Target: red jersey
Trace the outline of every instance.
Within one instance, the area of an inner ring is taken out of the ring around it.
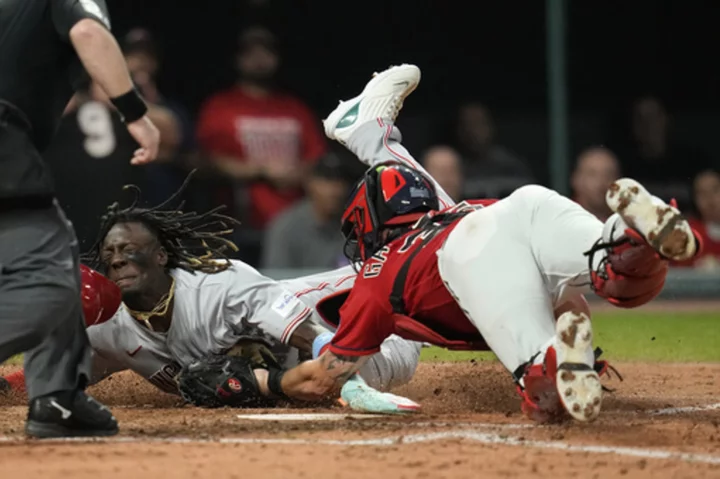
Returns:
[[[437,253],[462,216],[443,226],[434,221],[429,221],[427,226],[412,230],[386,245],[365,262],[348,297],[340,310],[340,323],[329,348],[334,354],[348,356],[365,356],[378,352],[383,341],[394,333],[406,339],[430,343],[453,349],[488,349],[475,326],[471,323],[445,286],[438,270]],[[436,219],[451,213],[468,213],[478,208],[492,204],[497,200],[476,200],[461,203],[436,214]],[[405,275],[403,291],[397,291],[398,277]],[[399,313],[397,301],[400,297],[403,311]]]
[[[712,238],[709,234],[707,224],[701,220],[691,217],[688,221],[693,230],[699,235],[703,245],[701,254],[688,261],[679,263],[673,263],[673,266],[692,267],[703,267],[705,264],[708,267],[717,266],[720,262],[720,240]]]
[[[244,162],[285,164],[299,167],[303,163],[312,163],[325,153],[326,144],[316,119],[309,109],[299,100],[291,96],[280,94],[259,98],[248,96],[238,87],[213,95],[203,106],[199,115],[197,136],[202,148],[213,155],[231,157]],[[251,223],[258,228],[263,228],[272,218],[303,196],[301,189],[281,191],[266,183],[254,183],[249,186],[251,213]]]

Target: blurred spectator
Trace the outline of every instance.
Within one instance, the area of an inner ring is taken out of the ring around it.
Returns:
[[[482,104],[473,102],[462,105],[458,113],[456,133],[457,147],[463,160],[463,171],[465,175],[465,196],[471,198],[494,197],[501,197],[508,194],[518,187],[534,181],[532,171],[524,161],[506,148],[495,143],[495,127],[489,110]]]
[[[93,245],[97,237],[101,217],[106,211],[107,206],[132,193],[123,193],[122,189],[125,184],[135,184],[143,188],[145,167],[132,166],[129,162],[138,146],[130,135],[101,88],[93,84],[78,92],[66,111],[59,127],[58,133],[44,155],[53,173],[58,200],[75,228],[81,250],[86,251]]]
[[[708,157],[699,150],[678,143],[671,138],[671,119],[664,105],[658,98],[647,96],[637,99],[633,106],[630,143],[624,150],[620,157],[624,174],[641,182],[649,189],[664,198],[675,197],[683,209],[691,205],[691,183],[696,174],[710,166]]]
[[[235,204],[242,208],[243,203],[248,205],[251,226],[261,230],[278,214],[302,197],[302,186],[307,168],[325,152],[326,145],[317,120],[308,108],[298,99],[276,89],[276,73],[280,63],[275,35],[261,27],[246,30],[240,37],[237,59],[238,81],[234,87],[216,94],[206,101],[201,110],[198,127],[198,140],[219,171],[235,185]],[[248,185],[248,198],[241,197],[243,183]]]
[[[315,164],[306,183],[307,198],[289,208],[274,219],[266,232],[262,265],[266,268],[319,268],[328,269],[346,265],[347,261],[343,254],[344,240],[340,231],[340,219],[348,194],[349,184],[348,173],[337,156],[331,154],[324,157]]]
[[[160,93],[156,80],[161,65],[158,45],[150,33],[146,29],[137,28],[130,31],[123,39],[122,46],[130,73],[136,86],[150,106],[149,115],[161,131],[161,142],[158,160],[144,167],[151,187],[146,193],[148,201],[153,204],[159,203],[175,192],[182,183],[188,171],[188,156],[194,147],[194,126],[186,109],[180,104],[167,98]]]
[[[691,266],[704,269],[720,269],[720,173],[716,170],[705,170],[696,177],[693,186],[693,200],[699,217],[690,219],[690,224],[701,237],[703,242],[703,251],[699,257],[690,262],[679,266]]]
[[[579,155],[571,179],[574,200],[603,222],[613,213],[608,207],[605,199],[607,190],[612,183],[620,177],[620,169],[618,159],[609,149],[602,147],[594,147],[585,150]]]
[[[458,153],[452,148],[448,146],[435,146],[428,150],[424,155],[422,159],[422,164],[428,172],[442,187],[455,202],[460,202],[463,198],[463,184],[461,159]]]

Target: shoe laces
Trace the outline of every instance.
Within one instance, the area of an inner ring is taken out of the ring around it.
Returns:
[[[390,111],[389,112],[390,117],[394,120],[398,115],[403,106],[404,98],[400,95],[395,95],[392,100],[389,106]]]

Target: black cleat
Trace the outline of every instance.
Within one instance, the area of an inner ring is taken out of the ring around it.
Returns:
[[[31,402],[25,429],[28,436],[38,438],[91,437],[114,436],[119,430],[116,420],[108,408],[98,402],[83,391],[55,394],[40,397],[35,399]]]

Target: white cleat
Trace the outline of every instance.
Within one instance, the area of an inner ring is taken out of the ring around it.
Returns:
[[[695,237],[689,224],[676,207],[661,202],[657,203],[646,189],[635,180],[627,178],[621,178],[611,185],[606,194],[606,201],[611,210],[617,213],[622,217],[626,224],[635,230],[662,256],[668,259],[679,261],[690,259],[696,254],[697,248]]]
[[[598,373],[594,370],[592,365],[587,364],[588,358],[593,357],[592,347],[593,333],[590,319],[586,314],[569,311],[559,317],[556,324],[558,368],[556,379],[556,385],[561,402],[570,415],[575,419],[582,422],[589,422],[595,420],[600,412],[602,400],[602,387]]]
[[[369,121],[375,121],[379,118],[394,122],[403,105],[405,98],[417,88],[421,77],[420,69],[416,65],[404,64],[391,67],[380,73],[376,73],[359,95],[347,101],[342,101],[329,115],[323,122],[326,136],[345,145],[353,132],[359,126]]]

